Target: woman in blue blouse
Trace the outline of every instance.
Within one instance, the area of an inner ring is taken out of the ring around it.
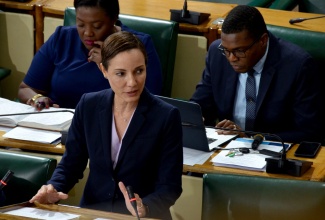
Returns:
[[[125,26],[118,20],[119,10],[119,5],[118,0],[74,0],[74,6],[76,9],[76,26],[71,26],[67,27],[61,26],[57,27],[56,31],[40,49],[35,56],[29,69],[23,81],[19,87],[18,96],[21,102],[34,106],[39,109],[50,106],[66,108],[75,108],[82,95],[89,92],[99,91],[110,87],[109,83],[104,78],[98,66],[101,60],[100,48],[106,37],[115,32],[124,31],[130,32],[137,36],[144,44],[148,55],[147,76],[145,86],[152,94],[160,94],[162,86],[162,73],[160,61],[151,38],[149,35],[135,31]]]

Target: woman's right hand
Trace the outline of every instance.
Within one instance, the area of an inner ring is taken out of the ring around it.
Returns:
[[[59,107],[59,105],[53,103],[53,102],[49,97],[43,96],[38,97],[40,98],[35,99],[35,101],[34,101],[31,99],[30,98],[27,102],[27,104],[32,106],[35,107],[36,110],[40,111],[45,108],[48,109],[50,107],[60,108]]]
[[[44,185],[38,190],[37,194],[30,199],[29,202],[32,203],[36,202],[36,201],[42,204],[52,204],[58,202],[59,200],[63,200],[68,198],[68,195],[64,193],[60,192],[57,192],[53,185],[49,184],[48,185]]]

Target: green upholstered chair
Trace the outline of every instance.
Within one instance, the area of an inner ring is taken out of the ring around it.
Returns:
[[[233,4],[248,5],[256,7],[264,7],[266,8],[270,6],[273,0],[193,0],[196,1],[202,1],[209,2],[222,3]]]
[[[0,67],[0,81],[10,75],[11,70],[6,68]],[[1,95],[1,86],[0,88],[0,97]]]
[[[299,0],[299,11],[304,12],[312,13],[325,14],[325,1],[323,0]]]
[[[6,68],[0,67],[0,81],[6,77],[10,75],[11,70]]]
[[[286,219],[303,220],[309,219],[318,220],[324,219],[325,213],[325,184],[321,182],[308,181],[288,179],[279,179],[264,177],[249,176],[225,174],[205,174],[203,177],[203,191],[202,214],[202,220],[247,220],[259,220],[263,219],[268,220]]]
[[[119,14],[119,20],[125,25],[137,31],[149,34],[151,36],[160,59],[162,67],[163,77],[163,87],[162,96],[170,96],[171,94],[172,85],[174,69],[177,42],[179,26],[177,22],[136,16]],[[76,19],[75,11],[74,7],[69,7],[65,10],[64,19],[64,25],[67,26],[71,25],[75,25]]]
[[[35,195],[42,185],[46,184],[46,182],[50,179],[55,168],[57,163],[56,159],[41,157],[31,156],[23,154],[14,153],[9,151],[8,152],[0,151],[0,179],[7,173],[8,170],[14,171],[14,175],[8,183],[3,189],[6,197],[5,205],[9,205],[24,202],[29,200]]]
[[[291,42],[301,47],[311,54],[317,63],[324,77],[324,84],[325,82],[325,69],[323,65],[325,61],[325,50],[321,49],[322,45],[325,45],[325,33],[304,30],[292,28],[280,27],[282,26],[267,25],[268,30],[276,36],[283,39]]]
[[[285,10],[289,10],[289,11],[295,8],[298,4],[298,0],[274,0],[272,4],[271,4],[269,8],[272,9]]]

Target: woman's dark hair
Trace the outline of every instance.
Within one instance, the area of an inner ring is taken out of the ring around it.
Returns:
[[[253,7],[246,5],[239,5],[232,9],[226,17],[222,25],[222,32],[226,34],[238,33],[244,31],[242,30],[247,30],[251,36],[255,39],[256,39],[262,36],[262,34],[267,33],[267,30],[265,22],[262,15],[261,14],[255,7]]]
[[[78,7],[97,7],[102,8],[111,19],[117,19],[120,11],[119,7],[119,3],[118,0],[74,0],[74,6],[77,10]]]
[[[131,50],[132,49],[139,49],[142,53],[144,56],[145,60],[145,64],[147,64],[147,57],[146,50],[143,44],[136,36],[129,32],[124,31],[120,31],[113,34],[107,37],[102,46],[101,52],[102,62],[103,65],[105,69],[108,69],[109,63],[109,61],[115,57],[118,54],[122,52]]]

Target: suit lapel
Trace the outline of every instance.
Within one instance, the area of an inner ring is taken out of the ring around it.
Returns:
[[[98,120],[100,124],[100,138],[102,142],[103,151],[104,153],[104,157],[107,158],[107,163],[108,167],[112,170],[113,169],[111,157],[111,147],[112,117],[112,108],[113,98],[114,93],[110,90],[110,92],[105,94],[106,97],[103,97],[101,100],[100,110],[98,115],[99,119]]]
[[[258,114],[259,110],[267,92],[272,81],[273,75],[274,77],[275,69],[272,67],[271,67],[267,69],[267,70],[262,72],[260,81],[259,90],[257,98],[256,114]]]
[[[225,91],[225,99],[219,99],[222,100],[226,100],[223,104],[225,107],[225,112],[228,112],[229,114],[230,115],[226,118],[234,118],[232,117],[233,113],[234,101],[230,102],[228,101],[231,100],[235,100],[236,91],[238,80],[238,74],[240,73],[236,73],[231,66],[229,69],[228,67],[228,71],[227,75],[230,77],[227,77]]]
[[[149,107],[147,103],[149,103],[148,99],[149,95],[145,90],[141,96],[139,103],[133,116],[129,126],[123,139],[122,145],[120,151],[117,165],[115,170],[118,170],[121,163],[127,151],[134,139],[137,135],[139,131],[142,127],[145,122],[146,116],[145,118],[145,113],[147,112]]]
[[[258,95],[257,99],[256,114],[257,115],[265,97],[268,90],[271,84],[273,78],[276,71],[275,67],[277,66],[278,58],[280,55],[278,54],[278,50],[275,37],[270,33],[269,34],[269,48],[266,60],[262,71],[261,76]]]

